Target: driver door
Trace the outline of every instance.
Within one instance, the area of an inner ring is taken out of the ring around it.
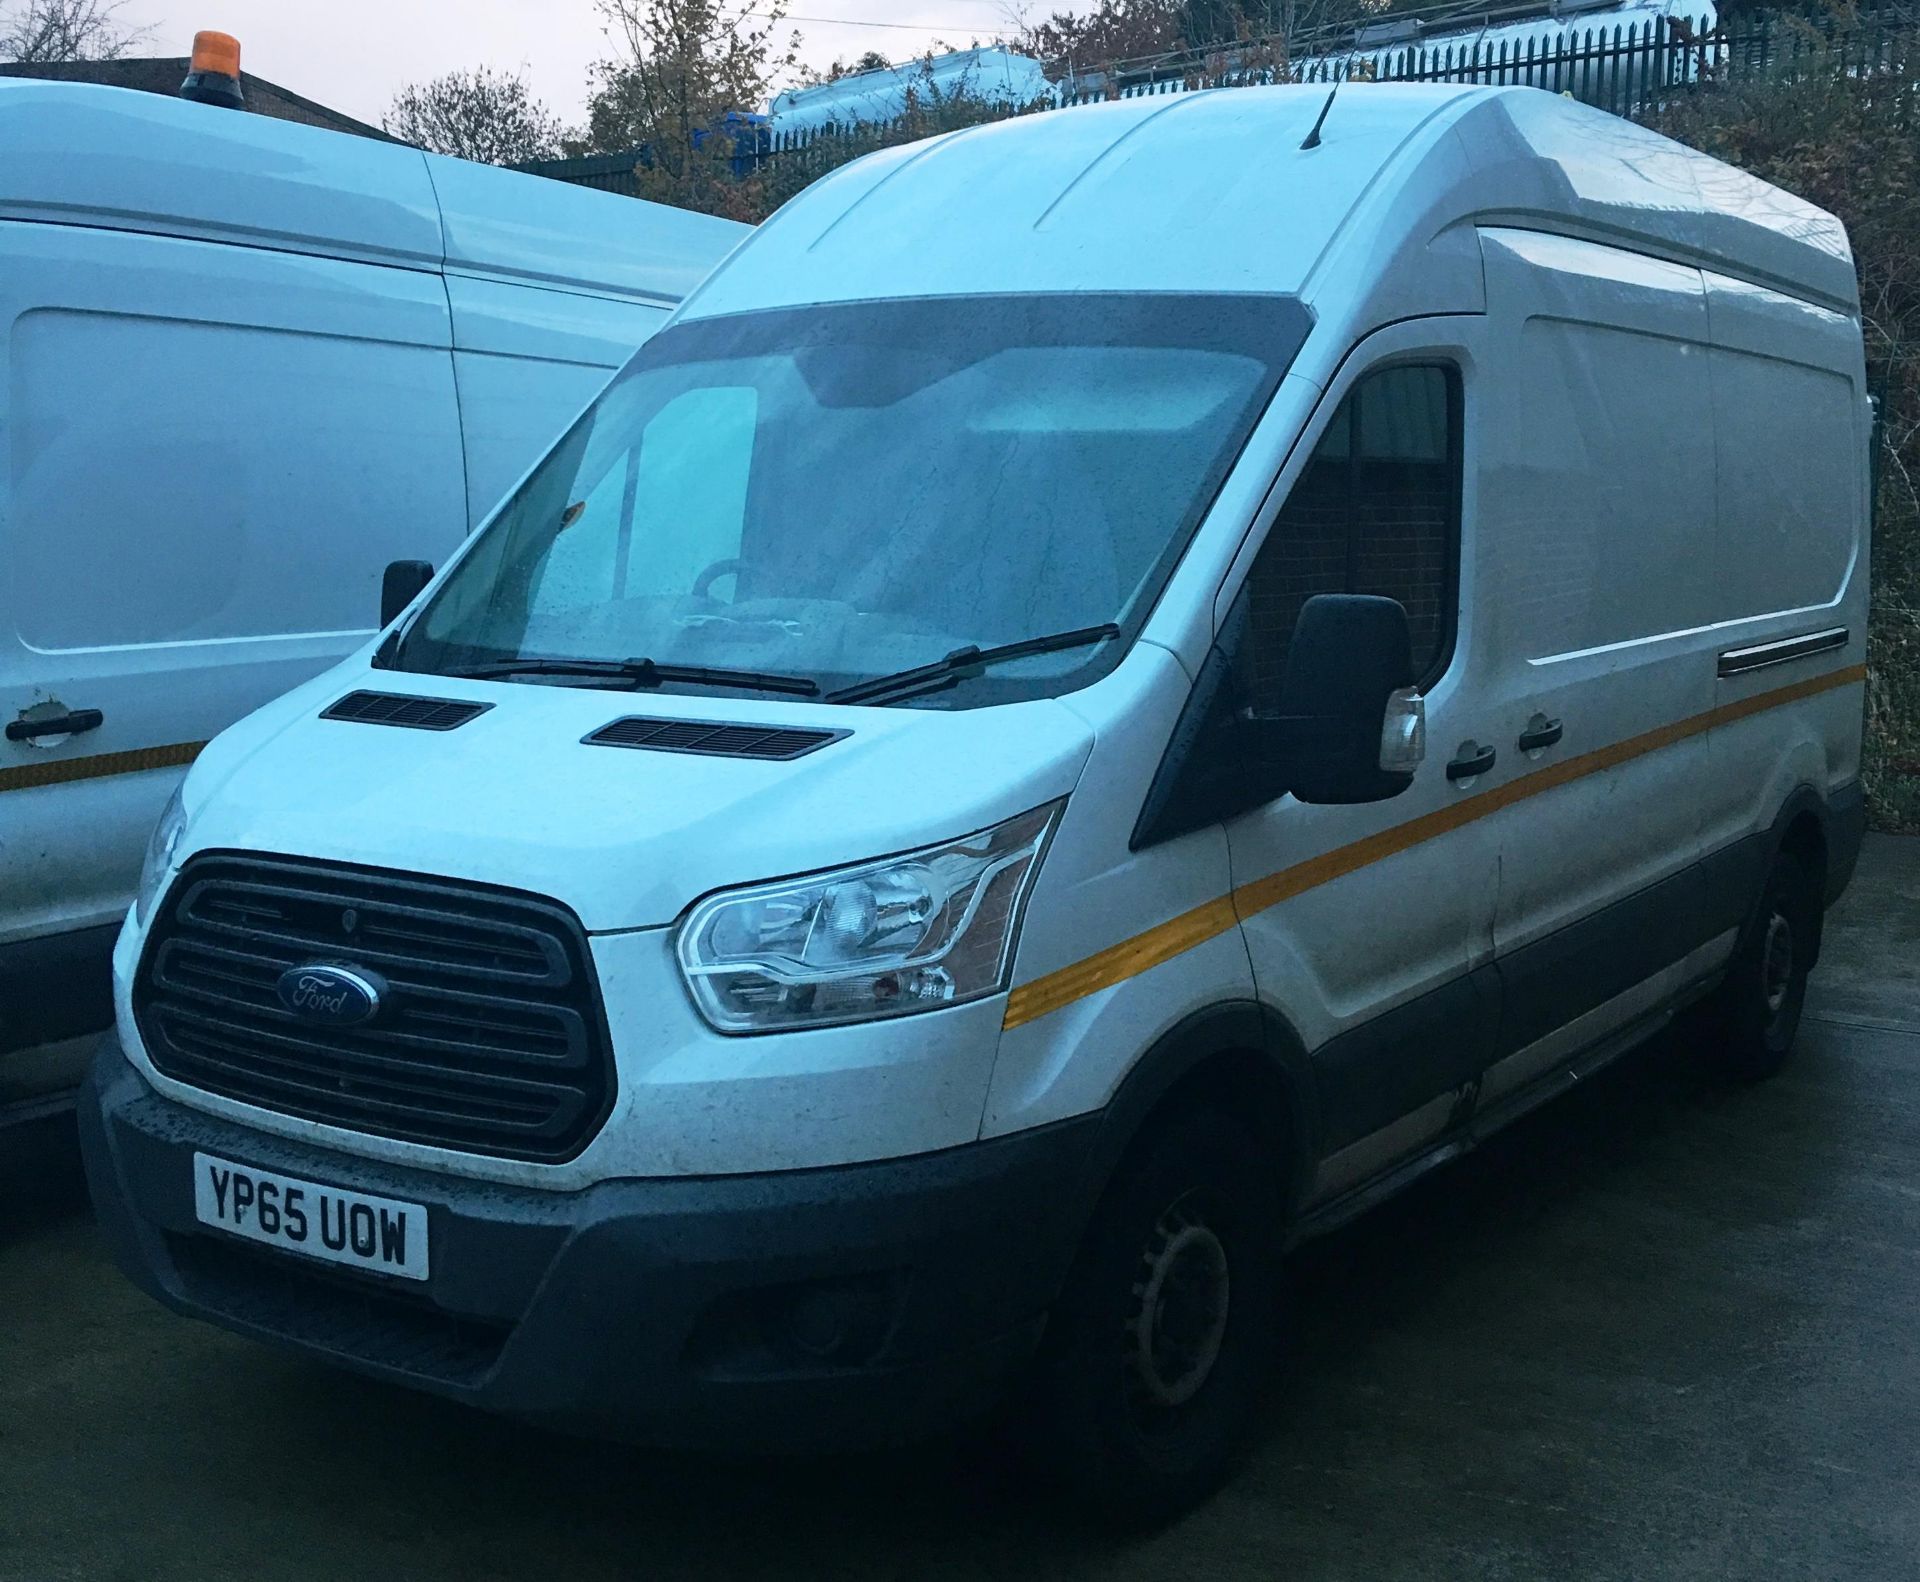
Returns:
[[[1313,1064],[1325,1130],[1315,1199],[1334,1198],[1465,1121],[1493,1035],[1499,998],[1491,962],[1498,861],[1494,834],[1473,808],[1488,780],[1475,772],[1487,737],[1475,706],[1473,623],[1465,617],[1472,536],[1469,418],[1474,404],[1474,350],[1459,320],[1402,325],[1369,339],[1328,394],[1281,481],[1281,503],[1246,572],[1253,706],[1276,697],[1295,620],[1307,597],[1342,592],[1392,596],[1409,612],[1416,676],[1427,710],[1427,756],[1407,791],[1364,805],[1306,805],[1288,794],[1228,822],[1236,900],[1258,992],[1299,1034]]]

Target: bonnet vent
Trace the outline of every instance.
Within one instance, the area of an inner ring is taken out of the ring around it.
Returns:
[[[640,717],[627,717],[611,722],[584,738],[586,744],[725,757],[781,761],[797,759],[851,733],[844,731]]]
[[[321,719],[367,723],[433,731],[450,731],[492,708],[492,704],[365,691],[357,691],[343,697],[320,714]]]

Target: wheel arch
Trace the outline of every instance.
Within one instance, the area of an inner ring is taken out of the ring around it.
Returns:
[[[1781,854],[1791,854],[1807,868],[1814,896],[1812,965],[1818,962],[1824,929],[1824,905],[1832,847],[1831,814],[1827,798],[1816,788],[1803,782],[1787,795],[1768,832],[1765,867],[1762,872],[1761,885]],[[1753,899],[1757,913],[1759,895]]]
[[[1089,1161],[1085,1211],[1089,1218],[1130,1153],[1161,1119],[1192,1104],[1219,1103],[1238,1120],[1248,1123],[1275,1160],[1286,1218],[1291,1220],[1306,1197],[1318,1159],[1320,1122],[1311,1066],[1299,1036],[1276,1011],[1254,1000],[1236,1000],[1215,1004],[1192,1013],[1162,1035],[1133,1066],[1106,1107]]]

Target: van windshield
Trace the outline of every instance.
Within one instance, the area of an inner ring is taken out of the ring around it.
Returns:
[[[1109,624],[1118,634],[962,672],[953,686],[903,693],[917,706],[962,707],[1065,691],[1111,669],[1144,618],[1307,332],[1308,314],[1295,299],[1257,296],[1047,295],[867,301],[683,321],[651,340],[513,494],[385,663],[407,671],[503,673],[517,659],[548,662],[525,678],[701,691],[787,677],[786,691],[821,696],[949,656]],[[701,679],[698,669],[751,674]]]

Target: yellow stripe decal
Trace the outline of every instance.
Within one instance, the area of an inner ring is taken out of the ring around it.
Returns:
[[[189,743],[89,756],[55,759],[42,763],[0,769],[0,793],[180,766],[191,764],[207,743]]]
[[[1555,764],[1254,881],[1083,960],[1012,989],[1002,1024],[1010,1030],[1124,981],[1233,929],[1239,922],[1281,902],[1535,796],[1758,713],[1865,680],[1866,666],[1858,665],[1747,698]]]

